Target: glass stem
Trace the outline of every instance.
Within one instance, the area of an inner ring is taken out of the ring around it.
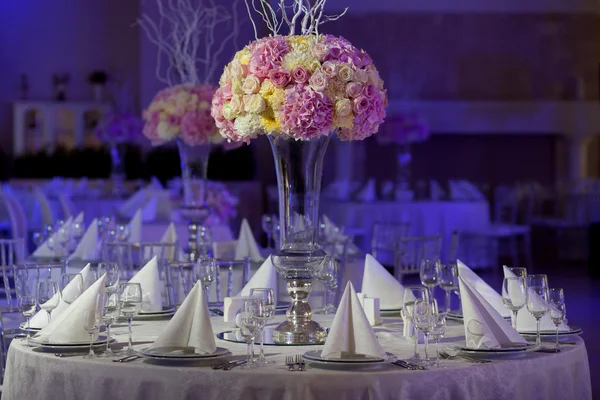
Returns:
[[[417,329],[413,327],[414,337],[415,335],[414,348],[414,358],[417,359],[419,358],[418,347],[418,333]]]
[[[448,290],[446,290],[445,293],[445,305],[446,311],[447,313],[451,311],[451,303],[450,305],[451,299],[451,292]]]
[[[328,305],[329,305],[328,298],[328,292],[329,292],[328,288],[326,284],[323,284],[324,291],[323,294],[323,312],[326,313],[327,313]]]
[[[128,352],[132,352],[133,351],[132,342],[132,326],[131,328],[132,321],[132,317],[128,317]]]
[[[436,367],[439,367],[440,365],[440,360],[439,343],[439,339],[437,339],[435,340],[436,348]]]
[[[332,311],[332,313],[335,306],[334,302],[335,300],[335,291],[334,286],[329,286],[328,289],[329,294],[328,303],[329,307]]]
[[[518,311],[520,310],[513,310],[512,317],[512,325],[515,330],[517,330],[517,325]]]
[[[561,324],[555,324],[556,326],[556,340],[555,349],[559,349],[560,348],[559,343],[559,325]]]
[[[110,352],[110,345],[109,347],[110,339],[110,323],[107,323],[106,326],[107,338],[106,349],[106,353]]]
[[[93,346],[93,339],[94,331],[91,331],[90,334],[90,346],[88,356],[91,357],[95,355],[94,353]]]
[[[250,339],[247,343],[247,363],[250,364],[253,362],[251,347],[252,345],[252,339]]]
[[[48,324],[50,324],[51,320],[51,311],[47,311],[48,319]]]
[[[259,360],[261,363],[265,362],[264,345],[264,330],[265,328],[263,327],[260,333],[261,337],[260,346],[260,351]]]
[[[537,346],[541,346],[541,339],[540,330],[541,318],[536,318],[537,327],[537,331],[536,344]]]
[[[28,315],[27,320],[27,329],[26,346],[29,347],[30,347],[31,332],[30,327],[30,318]]]
[[[428,345],[429,333],[425,332],[424,333],[424,344],[425,358],[425,362],[428,363],[430,361],[428,353]]]

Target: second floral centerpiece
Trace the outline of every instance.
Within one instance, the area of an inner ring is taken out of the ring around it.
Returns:
[[[295,0],[288,6],[282,0],[276,13],[267,0],[260,0],[260,7],[249,7],[259,12],[271,31],[272,36],[256,40],[235,54],[234,58],[225,68],[212,103],[212,114],[222,136],[232,142],[248,142],[259,135],[267,133],[275,159],[278,183],[280,216],[280,249],[270,256],[275,268],[287,281],[287,289],[293,301],[287,313],[288,319],[277,327],[273,334],[273,340],[279,343],[297,344],[304,343],[324,343],[326,336],[325,330],[311,318],[312,314],[308,302],[314,274],[326,261],[326,255],[318,243],[319,207],[323,161],[330,138],[335,134],[342,140],[361,140],[374,134],[384,120],[387,98],[383,83],[371,59],[364,50],[359,50],[344,38],[318,34],[318,28],[322,23],[339,17],[322,17],[325,0],[312,3]],[[290,28],[288,37],[279,35],[279,30],[285,23]],[[296,23],[301,26],[300,36],[295,34]]]

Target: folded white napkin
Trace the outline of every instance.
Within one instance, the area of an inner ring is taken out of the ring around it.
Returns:
[[[439,183],[435,180],[431,180],[430,183],[430,192],[431,200],[436,201],[438,201],[442,199],[446,196],[445,192]]]
[[[141,285],[143,296],[143,303],[141,309],[144,312],[153,312],[162,311],[162,288],[163,286],[160,279],[157,257],[155,256],[139,271],[130,279],[129,283],[138,283]]]
[[[376,182],[374,178],[370,178],[362,189],[357,193],[356,198],[357,200],[367,202],[375,201],[377,199],[376,188]]]
[[[336,313],[329,333],[321,354],[321,358],[333,359],[345,358],[360,355],[384,358],[386,354],[375,334],[362,307],[352,284],[348,282]]]
[[[528,311],[526,306],[519,310],[517,318],[517,329],[522,332],[528,332],[537,331],[537,322],[534,316]],[[550,317],[549,312],[541,318],[540,329],[543,331],[553,331],[557,329]],[[507,267],[503,265],[504,274],[505,278],[516,277],[516,275]],[[568,325],[564,322],[559,325],[559,331],[568,331],[569,329]],[[528,294],[539,297],[537,294],[530,291]]]
[[[361,292],[371,297],[376,297],[380,299],[380,308],[383,310],[396,310],[402,308],[403,302],[404,287],[373,257],[367,253],[365,260]]]
[[[48,319],[46,310],[41,309],[30,319],[30,326],[33,328],[43,328],[48,325]],[[51,312],[51,319],[53,320],[63,313],[70,305],[62,300],[61,293],[57,293],[51,301],[54,301],[57,296],[59,300],[58,306]],[[94,276],[90,269],[91,267],[89,263],[79,272],[82,276],[84,284],[84,289],[86,289],[94,283],[92,281]],[[76,290],[76,281],[71,281],[64,290],[68,295]]]
[[[265,260],[262,256],[247,219],[243,219],[241,224],[240,231],[236,246],[235,256],[235,260],[242,260],[243,258],[248,257],[253,261],[257,262]]]
[[[85,214],[84,211],[82,211],[74,218],[73,223],[77,223],[80,224],[84,222],[84,218]]]
[[[236,316],[242,309],[245,301],[250,298],[247,296],[237,296],[233,297],[225,297],[223,303],[224,322],[235,322]]]
[[[69,257],[69,259],[96,260],[99,259],[100,253],[98,235],[97,219],[94,219],[87,229],[85,233],[80,242],[75,250]]]
[[[173,317],[156,340],[150,347],[152,348],[169,347],[193,347],[198,354],[212,354],[217,350],[205,293],[201,286],[201,282],[197,282],[187,297]]]
[[[50,343],[75,343],[80,342],[85,343],[89,343],[89,334],[85,327],[85,317],[84,312],[88,310],[97,310],[97,294],[104,293],[106,275],[103,275],[64,311],[55,317],[53,313],[52,321],[39,332],[34,337],[41,342]],[[97,332],[93,337],[97,340]]]
[[[485,348],[489,349],[503,347],[510,347],[516,344],[525,344],[526,342],[511,325],[510,322],[506,321],[466,279],[459,275],[459,285],[460,289],[466,340],[467,346],[474,348]]]
[[[497,292],[467,266],[459,260],[457,260],[458,270],[458,274],[483,296],[488,303],[501,315],[506,318],[509,318],[511,313],[504,305],[501,295]]]
[[[171,244],[177,243],[178,237],[174,223],[171,222],[164,233],[161,238],[160,243]],[[171,260],[175,259],[175,248],[169,248],[163,256],[163,257],[167,258]]]
[[[277,273],[269,255],[260,267],[254,274],[248,282],[243,288],[237,296],[250,296],[250,290],[254,288],[272,288],[277,295]]]
[[[138,209],[135,213],[132,219],[130,220],[129,225],[130,234],[128,239],[129,243],[137,243],[141,242],[142,220],[142,210]]]
[[[457,201],[462,200],[466,200],[467,198],[466,194],[464,192],[457,182],[453,180],[449,180],[448,182],[449,186],[450,196],[451,199]]]
[[[156,176],[152,176],[149,184],[148,187],[153,189],[162,190],[163,188],[163,187],[160,181]]]
[[[352,187],[348,179],[339,180],[335,181],[327,186],[323,191],[323,197],[328,198],[341,200],[345,200],[349,199],[352,191]]]
[[[118,209],[118,214],[127,217],[131,217],[138,209],[142,208],[147,201],[148,197],[147,188],[143,187],[136,192],[123,203]]]
[[[48,248],[47,241],[45,241],[34,251],[33,256],[36,257],[60,257],[65,255],[59,245],[56,242],[55,247],[52,251]],[[63,227],[68,229],[72,223],[73,219],[74,218],[70,217],[64,223]],[[55,240],[57,237],[58,232],[53,232],[51,238]]]

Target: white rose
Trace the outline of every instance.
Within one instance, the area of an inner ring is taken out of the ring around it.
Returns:
[[[261,85],[259,78],[254,75],[248,75],[244,80],[242,88],[245,94],[254,94],[259,92]]]
[[[266,109],[266,104],[264,100],[259,94],[252,94],[254,95],[245,96],[244,101],[244,108],[246,112],[254,114],[259,114]]]
[[[229,66],[226,66],[220,78],[219,83],[220,86],[226,86],[231,83],[231,71]]]
[[[227,103],[223,105],[222,112],[224,118],[230,121],[236,118],[237,114],[232,108],[230,103]]]
[[[335,107],[335,112],[337,116],[342,117],[348,116],[352,111],[352,102],[348,99],[341,99],[336,102]]]
[[[352,68],[347,64],[343,63],[338,66],[337,76],[338,76],[340,80],[345,81],[347,82],[352,80],[354,75]]]
[[[231,100],[229,104],[232,110],[236,112],[236,113],[240,113],[244,111],[244,106],[242,101],[242,97],[239,95],[233,95]]]
[[[239,60],[235,59],[231,62],[231,71],[232,77],[237,78],[243,78],[246,76],[247,72],[247,66],[243,65]]]
[[[232,81],[232,94],[237,95],[242,95],[244,94],[242,80],[241,78],[233,78]]]
[[[315,91],[322,92],[326,89],[327,85],[327,78],[325,74],[324,73],[320,71],[316,71],[309,79],[309,84]]]
[[[355,71],[354,72],[354,79],[358,82],[362,83],[363,84],[367,82],[368,80],[368,74],[366,70],[364,69],[359,69]]]

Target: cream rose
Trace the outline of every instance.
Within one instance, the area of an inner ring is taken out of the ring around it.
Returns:
[[[247,72],[247,66],[243,65],[239,60],[235,59],[231,62],[231,73],[232,77],[237,78],[243,78],[246,76]]]
[[[343,63],[338,66],[337,76],[340,79],[347,82],[352,80],[354,75],[352,68],[347,64]]]
[[[266,109],[266,104],[263,98],[258,94],[253,94],[244,97],[244,108],[246,112],[254,114],[259,114]]]
[[[349,82],[346,87],[346,95],[352,98],[356,98],[357,97],[361,94],[363,86],[355,82]]]
[[[335,104],[335,112],[338,117],[345,117],[349,115],[352,111],[353,106],[351,101],[348,99],[340,99],[342,100],[338,100]]]
[[[236,118],[237,114],[233,109],[231,105],[231,103],[227,103],[223,105],[222,112],[224,118],[231,121],[232,120],[235,118]]]
[[[245,94],[253,94],[257,93],[260,89],[261,85],[259,78],[254,75],[248,75],[244,80],[242,87],[243,90]]]
[[[316,91],[321,92],[322,92],[326,89],[327,85],[327,79],[326,75],[322,72],[320,71],[316,71],[309,79],[309,83],[310,87]]]
[[[240,78],[233,78],[232,81],[232,85],[231,92],[235,95],[243,95],[244,93],[242,79]]]
[[[368,81],[368,74],[366,70],[364,69],[359,69],[355,71],[354,72],[354,80],[356,80],[356,81],[364,84],[365,83]]]
[[[156,132],[159,137],[164,141],[168,141],[172,139],[177,135],[178,131],[178,129],[169,125],[167,121],[161,121],[157,126],[157,130]]]
[[[229,104],[232,110],[236,112],[236,113],[240,113],[244,111],[244,106],[242,101],[242,97],[238,95],[234,95],[231,100]]]

